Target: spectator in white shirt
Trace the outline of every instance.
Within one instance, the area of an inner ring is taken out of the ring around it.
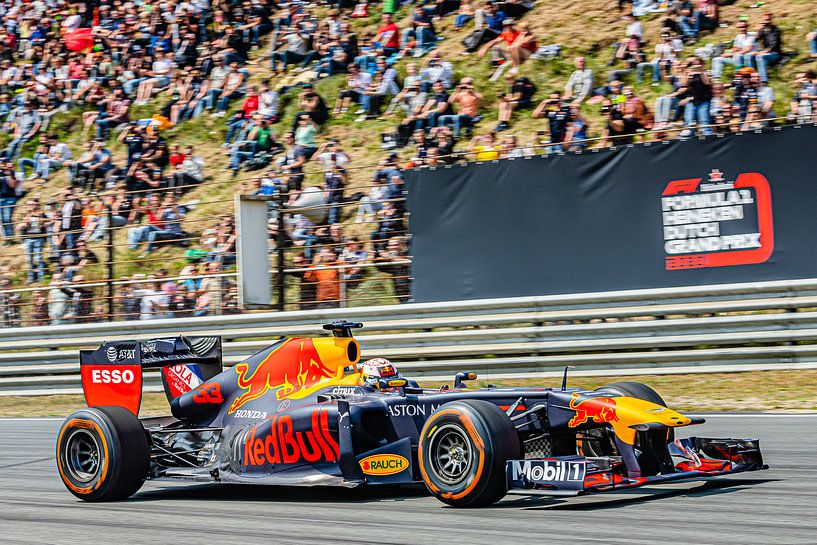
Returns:
[[[667,32],[661,33],[661,40],[655,45],[655,56],[651,61],[641,62],[637,64],[636,77],[637,84],[642,82],[644,69],[648,66],[652,68],[652,82],[653,86],[657,86],[660,81],[662,72],[667,73],[671,70],[673,64],[676,60],[676,52],[672,42],[672,36]]]
[[[565,91],[564,100],[572,100],[579,103],[585,100],[589,96],[593,89],[594,83],[594,78],[593,71],[586,67],[586,62],[584,57],[577,57],[575,61],[576,70],[571,75],[565,87]]]
[[[713,58],[712,63],[712,75],[714,79],[720,79],[723,72],[723,66],[726,64],[731,64],[737,69],[746,66],[750,66],[752,57],[751,53],[755,48],[755,36],[747,32],[748,25],[745,21],[741,21],[736,24],[738,32],[733,41],[732,47],[721,55]]]

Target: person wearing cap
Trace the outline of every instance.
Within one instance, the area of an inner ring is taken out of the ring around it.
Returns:
[[[712,59],[712,78],[719,81],[722,76],[724,65],[729,64],[733,65],[737,69],[746,66],[750,66],[753,59],[751,54],[754,50],[755,46],[755,35],[748,33],[748,22],[741,20],[736,23],[737,33],[732,42],[732,47]]]

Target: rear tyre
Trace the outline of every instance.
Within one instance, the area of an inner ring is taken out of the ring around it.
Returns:
[[[675,440],[674,429],[636,432],[635,448],[639,450],[638,460],[643,476],[657,475],[665,470],[670,470],[672,463],[666,444]],[[654,403],[658,405],[666,407],[665,401],[654,389],[642,383],[633,381],[623,381],[604,386],[598,389],[608,391]]]
[[[82,409],[69,416],[60,428],[56,448],[56,460],[61,479],[70,492],[79,498],[88,501],[112,501],[127,498],[139,490],[148,475],[150,459],[150,447],[147,432],[137,417],[124,408],[111,406]]]
[[[457,507],[475,507],[493,504],[507,494],[505,465],[509,459],[519,459],[521,450],[518,434],[506,413],[492,403],[482,400],[463,400],[444,404],[427,420],[420,434],[418,457],[421,475],[429,491],[442,502]]]

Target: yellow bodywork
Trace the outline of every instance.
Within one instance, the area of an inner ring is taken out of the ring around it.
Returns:
[[[635,440],[636,429],[632,427],[641,424],[657,423],[669,427],[667,428],[686,426],[692,424],[691,419],[673,410],[651,402],[631,397],[601,398],[615,400],[617,420],[608,421],[619,439],[628,444],[632,445]]]

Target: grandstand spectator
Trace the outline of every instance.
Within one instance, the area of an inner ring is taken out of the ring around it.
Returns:
[[[4,152],[5,157],[13,161],[17,159],[22,149],[23,145],[36,135],[42,126],[42,121],[39,113],[34,110],[31,101],[25,101],[20,110],[11,114],[13,120],[14,126],[13,138]]]
[[[235,176],[241,167],[242,163],[259,154],[269,152],[280,147],[276,142],[273,132],[269,125],[269,121],[265,119],[259,119],[257,125],[251,129],[245,140],[237,142],[233,147],[230,160],[230,168]]]
[[[585,58],[580,56],[575,59],[576,70],[573,71],[565,86],[565,100],[570,100],[580,103],[587,99],[593,91],[594,87],[594,76],[593,71],[586,67],[586,62]]]
[[[31,312],[30,317],[32,326],[43,326],[48,325],[49,321],[48,306],[48,300],[43,290],[37,289],[32,292],[31,303]]]
[[[442,115],[437,118],[437,125],[453,125],[453,138],[459,138],[461,130],[464,127],[469,130],[479,114],[479,110],[480,104],[483,99],[482,95],[474,90],[473,79],[469,77],[463,77],[457,89],[448,99],[448,103],[457,106],[456,112],[451,114]]]
[[[308,58],[310,39],[310,35],[298,25],[294,25],[289,28],[285,35],[287,47],[280,51],[273,52],[271,56],[271,68],[274,74],[282,74],[286,72],[288,66],[295,64],[302,63]],[[278,63],[282,65],[279,69]]]
[[[315,91],[312,83],[305,83],[301,85],[303,90],[298,94],[299,111],[295,116],[292,129],[293,131],[297,129],[299,117],[304,114],[308,115],[317,126],[323,126],[329,119],[329,110],[325,101],[322,96]]]
[[[337,115],[346,113],[351,102],[360,103],[362,102],[363,93],[365,92],[372,80],[372,76],[368,72],[359,70],[358,66],[353,64],[348,67],[348,74],[346,84],[346,88],[341,91],[336,102],[333,113]],[[365,113],[365,110],[361,107],[357,114]]]
[[[44,213],[38,199],[34,198],[27,201],[25,214],[17,226],[17,232],[22,240],[27,255],[29,267],[27,275],[27,284],[44,281],[47,268],[44,257],[47,218]]]
[[[684,88],[682,93],[684,97],[680,103],[684,108],[684,118],[686,129],[680,134],[685,137],[691,136],[696,125],[701,128],[704,135],[712,134],[712,130],[709,126],[711,123],[710,110],[712,94],[712,88],[709,76],[704,69],[702,59],[693,56],[688,58],[688,63]]]
[[[52,134],[47,137],[47,146],[41,151],[34,154],[33,158],[20,158],[18,161],[19,168],[24,179],[28,176],[26,172],[26,167],[31,168],[33,171],[29,179],[40,179],[47,182],[52,171],[62,167],[66,162],[71,160],[73,156],[69,146],[65,143],[59,141],[58,135]]]
[[[778,64],[782,59],[782,42],[781,31],[777,26],[773,24],[773,15],[770,13],[764,13],[762,22],[756,34],[757,50],[750,53],[753,57],[761,79],[764,83],[768,80],[768,74],[769,68]]]
[[[66,290],[66,284],[62,277],[62,273],[55,273],[52,277],[48,294],[48,314],[51,325],[60,325],[70,323],[71,316],[69,310],[70,293]]]
[[[146,255],[155,250],[156,243],[162,241],[183,240],[187,235],[181,227],[181,222],[186,214],[186,209],[178,205],[175,200],[175,192],[167,192],[164,197],[161,208],[159,212],[159,222],[155,225],[158,229],[148,229],[142,236],[147,243],[146,248]]]
[[[734,66],[736,70],[746,66],[751,66],[753,59],[751,55],[755,47],[755,36],[748,32],[748,23],[745,21],[740,21],[736,24],[737,34],[733,39],[731,47],[720,55],[712,58],[712,78],[717,81],[722,77],[724,64],[730,64]]]
[[[564,145],[567,151],[574,152],[580,151],[588,147],[588,131],[589,125],[586,119],[583,117],[577,104],[573,103],[570,106],[570,117],[564,141]]]
[[[570,106],[563,101],[560,90],[553,90],[548,98],[543,100],[534,110],[532,116],[534,119],[547,118],[549,126],[550,142],[552,151],[562,151],[562,143],[564,142],[567,132],[567,126],[571,115],[570,110]]]
[[[314,307],[319,309],[339,307],[341,295],[340,288],[340,277],[337,260],[337,254],[329,247],[322,247],[313,260],[310,268],[304,275],[304,280],[316,283],[316,303]]]
[[[182,162],[176,166],[175,170],[168,179],[168,189],[174,189],[178,193],[187,189],[204,181],[204,169],[206,165],[204,159],[195,154],[192,146],[186,146],[184,158]]]
[[[521,64],[537,50],[536,39],[534,35],[530,33],[526,22],[520,23],[515,30],[513,19],[504,19],[503,24],[503,31],[498,37],[484,45],[479,53],[482,57],[490,50],[492,54],[492,61],[498,67],[490,79],[494,81],[498,80],[510,62],[511,67],[509,74],[516,74]]]
[[[643,79],[643,72],[646,67],[651,67],[652,71],[652,82],[653,86],[657,86],[661,79],[662,74],[666,74],[670,72],[672,66],[677,59],[675,48],[672,42],[672,36],[667,32],[661,33],[661,40],[655,45],[655,56],[650,62],[638,62],[636,69],[636,82],[641,83]]]
[[[378,270],[391,276],[394,294],[398,302],[403,303],[409,302],[410,288],[410,266],[408,262],[408,251],[405,237],[401,236],[396,236],[389,239],[384,249],[375,250],[375,254],[374,263]]]
[[[614,59],[622,62],[623,68],[614,69],[608,72],[608,81],[612,81],[621,80],[633,70],[637,68],[640,63],[644,63],[646,59],[646,55],[643,50],[641,41],[639,37],[635,35],[631,35],[621,43],[616,52]]]
[[[422,5],[415,6],[407,28],[403,31],[401,43],[403,50],[409,50],[414,57],[420,57],[428,53],[431,49],[435,48],[437,39],[432,17]]]
[[[4,245],[14,245],[14,231],[13,216],[18,197],[17,187],[18,183],[13,168],[7,168],[5,163],[4,168],[0,169],[0,222],[2,226],[4,238]]]
[[[397,53],[400,49],[400,33],[398,27],[393,21],[393,14],[384,12],[381,17],[382,21],[382,25],[378,29],[373,41],[380,43],[384,53],[387,57]]]
[[[622,108],[614,107],[613,103],[609,99],[605,99],[600,111],[606,122],[605,128],[603,132],[602,145],[611,146],[622,145],[632,143],[633,137],[637,132],[639,125],[638,121],[630,114],[625,114]]]
[[[463,44],[466,48],[464,52],[465,54],[476,52],[482,44],[492,41],[502,33],[503,29],[503,23],[507,16],[498,6],[493,0],[485,0],[482,8],[476,9],[474,18],[476,30],[463,40]]]
[[[788,118],[799,123],[804,123],[817,120],[816,112],[817,114],[817,72],[810,70],[809,71],[797,74],[795,80],[798,88],[794,97],[790,103],[790,113]]]

